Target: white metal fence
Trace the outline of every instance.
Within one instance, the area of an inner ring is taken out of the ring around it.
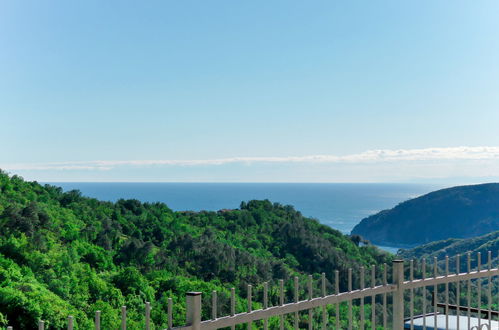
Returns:
[[[236,302],[235,289],[230,290],[230,315],[217,316],[218,306],[217,292],[211,292],[211,319],[202,320],[202,293],[192,292],[186,294],[186,325],[174,327],[172,299],[168,299],[168,330],[202,330],[226,328],[236,329],[236,325],[246,324],[246,329],[252,329],[253,325],[264,330],[269,329],[269,318],[277,319],[279,329],[290,328],[297,329],[306,322],[306,328],[340,329],[343,323],[347,329],[365,329],[368,322],[371,329],[416,329],[416,320],[422,320],[422,329],[449,329],[452,316],[457,323],[457,329],[497,329],[495,318],[499,316],[497,309],[499,305],[499,267],[492,267],[491,251],[486,257],[478,253],[474,260],[469,253],[464,264],[459,255],[439,261],[435,257],[429,265],[426,259],[406,262],[399,260],[393,261],[390,282],[388,275],[388,268],[386,264],[379,275],[374,266],[370,267],[368,285],[366,286],[366,270],[361,267],[356,282],[359,288],[353,289],[352,268],[347,271],[347,292],[340,292],[340,274],[336,270],[334,278],[335,294],[326,294],[326,277],[323,273],[319,283],[308,277],[306,299],[300,300],[298,278],[294,278],[294,301],[285,303],[284,281],[279,281],[278,289],[278,303],[273,306],[269,306],[269,284],[264,282],[262,308],[257,310],[252,310],[255,295],[250,284],[247,288],[247,311],[236,314],[235,306]],[[151,304],[145,303],[145,328],[149,330],[151,326]],[[126,330],[126,307],[122,307],[121,316],[121,329]],[[340,305],[347,305],[346,320],[340,320]],[[98,310],[95,316],[95,329],[101,330],[100,313]],[[326,308],[330,305],[334,306],[335,315],[331,322]],[[320,297],[313,297],[314,285],[320,287]],[[353,316],[353,305],[360,306],[358,315]],[[73,329],[73,319],[70,315],[68,319],[68,329]],[[292,319],[290,325],[284,319],[290,315]],[[40,321],[39,330],[44,330],[44,322]],[[450,294],[454,297],[453,304],[450,300]],[[477,265],[472,269],[472,263]],[[366,309],[366,303],[371,305]],[[433,296],[432,300],[427,296]]]

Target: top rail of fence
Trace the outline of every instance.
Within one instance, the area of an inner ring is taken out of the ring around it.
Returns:
[[[355,283],[359,287],[354,289],[353,270],[348,268],[346,286],[348,291],[340,292],[340,273],[336,271],[331,284],[335,290],[334,294],[326,294],[326,277],[323,272],[318,285],[310,275],[305,289],[306,299],[299,300],[298,276],[293,279],[293,302],[284,302],[285,291],[282,279],[278,283],[278,287],[274,292],[278,292],[278,297],[274,296],[274,306],[269,306],[269,284],[264,282],[262,308],[253,310],[255,291],[252,285],[248,285],[247,294],[247,311],[236,313],[235,307],[236,297],[234,287],[230,291],[230,315],[217,316],[219,298],[216,291],[212,292],[211,301],[211,319],[201,320],[202,294],[198,292],[188,293],[186,297],[186,324],[181,326],[173,327],[173,300],[168,298],[167,322],[169,330],[206,330],[230,327],[235,330],[235,325],[247,323],[250,330],[252,322],[262,321],[263,329],[268,329],[268,318],[279,318],[280,329],[284,329],[287,315],[288,320],[294,329],[298,329],[300,312],[308,311],[308,316],[301,319],[308,323],[308,329],[312,329],[313,315],[315,309],[323,309],[316,318],[322,325],[322,329],[340,328],[340,304],[346,303],[348,318],[347,323],[350,330],[355,321],[356,328],[365,329],[365,324],[370,324],[372,329],[380,325],[384,328],[404,329],[404,322],[410,322],[409,328],[414,330],[415,310],[422,316],[430,315],[432,324],[436,327],[440,308],[444,310],[445,324],[448,329],[450,314],[457,315],[458,326],[460,321],[459,313],[466,312],[468,329],[472,328],[472,313],[478,315],[478,326],[481,326],[483,315],[488,318],[482,323],[491,327],[493,317],[498,315],[497,311],[492,311],[493,299],[491,292],[493,284],[499,294],[499,267],[492,267],[492,253],[488,252],[486,257],[487,261],[482,264],[482,256],[479,252],[476,259],[476,270],[471,267],[471,255],[467,253],[467,262],[461,264],[461,255],[454,256],[455,272],[450,272],[450,257],[440,261],[434,258],[430,266],[424,257],[416,269],[414,260],[407,262],[400,260],[393,261],[390,282],[386,263],[381,269],[372,266],[369,275],[364,268],[360,267]],[[145,303],[145,330],[151,329],[151,303]],[[326,309],[328,305],[335,305],[334,324],[328,324],[329,320]],[[126,306],[121,309],[121,329],[126,330]],[[95,329],[100,330],[100,311],[96,311]],[[459,297],[452,305],[448,294],[451,289],[455,291],[453,297]],[[313,297],[313,287],[322,289],[319,297]],[[68,329],[73,329],[73,316],[68,316]],[[361,306],[353,316],[353,301]],[[420,295],[418,301],[421,306],[415,306],[415,295]],[[471,295],[474,294],[476,307],[472,307]],[[370,310],[364,308],[365,299],[371,306]],[[40,320],[39,329],[44,330],[44,322]],[[429,292],[434,296],[433,300],[428,299]],[[427,326],[426,322],[430,322],[423,318],[423,327]],[[497,301],[493,303],[499,307],[499,295]],[[404,309],[405,300],[410,300]],[[462,273],[463,265],[466,271]],[[427,272],[433,272],[430,277]],[[460,306],[464,302],[467,306]]]

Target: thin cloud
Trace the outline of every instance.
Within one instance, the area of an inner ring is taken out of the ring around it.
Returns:
[[[237,163],[244,164],[267,163],[306,163],[313,164],[336,163],[368,163],[422,161],[463,160],[494,160],[499,159],[499,147],[484,146],[480,147],[463,147],[435,148],[411,149],[399,149],[393,150],[389,149],[371,150],[356,154],[344,155],[319,155],[276,157],[236,157],[213,159],[191,160],[135,160],[113,161],[106,160],[90,161],[38,163],[10,164],[1,164],[0,168],[13,171],[26,170],[59,170],[63,171],[72,170],[96,170],[107,171],[119,167],[176,166],[217,166]]]

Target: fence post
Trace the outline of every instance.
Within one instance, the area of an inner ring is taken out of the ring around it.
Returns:
[[[7,329],[8,330],[13,330],[13,327],[12,326],[8,326]]]
[[[38,329],[40,330],[44,330],[45,326],[44,328],[44,321],[40,320],[39,319]]]
[[[168,298],[167,315],[168,313],[168,329],[172,329],[173,327],[173,302],[172,298]]]
[[[100,311],[96,311],[95,314],[95,330],[101,330],[100,321],[101,313]]]
[[[122,306],[121,311],[121,330],[126,330],[126,306]]]
[[[201,330],[201,292],[188,292],[186,295],[186,321],[187,325],[190,325],[192,330]]]
[[[397,285],[397,289],[393,293],[393,330],[403,330],[404,326],[404,290],[403,286],[404,278],[404,260],[393,260],[393,284]]]
[[[150,330],[150,315],[151,309],[150,302],[146,302],[145,307],[145,328],[146,330]]]
[[[68,325],[67,329],[69,330],[73,330],[73,316],[68,316]]]

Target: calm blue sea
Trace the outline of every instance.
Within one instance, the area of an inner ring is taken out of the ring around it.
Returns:
[[[133,198],[146,202],[165,202],[172,210],[191,210],[195,211],[229,209],[239,207],[241,201],[246,201],[254,199],[268,199],[274,202],[292,205],[306,216],[316,218],[322,223],[328,225],[345,233],[349,233],[356,224],[364,218],[381,210],[393,207],[403,201],[429,192],[441,188],[440,186],[423,184],[358,184],[326,183],[320,184],[298,183],[83,183],[79,182],[71,183],[50,183],[60,186],[65,190],[79,189],[84,195],[97,198],[101,200],[115,201],[120,198]]]

